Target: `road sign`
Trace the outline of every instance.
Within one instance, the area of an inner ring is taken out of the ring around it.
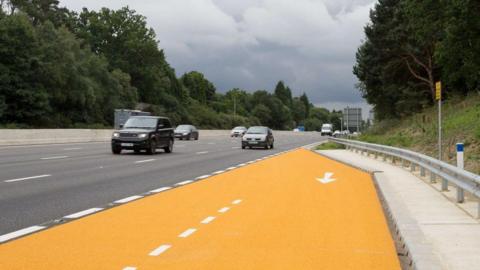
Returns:
[[[441,82],[439,80],[438,83],[437,81],[435,85],[436,91],[436,100],[441,100],[442,96]]]

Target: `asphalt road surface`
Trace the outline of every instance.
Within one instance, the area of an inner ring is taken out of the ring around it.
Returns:
[[[241,150],[239,138],[230,138],[226,132],[225,135],[211,136],[200,136],[200,141],[175,141],[173,154],[165,154],[161,149],[157,155],[135,154],[127,150],[121,155],[112,155],[109,143],[93,143],[0,147],[0,235],[24,228],[58,219],[66,215],[94,207],[105,205],[119,199],[177,183],[248,161],[283,151],[324,140],[318,133],[303,133],[275,134],[275,150]]]

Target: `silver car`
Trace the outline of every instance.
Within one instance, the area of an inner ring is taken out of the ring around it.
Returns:
[[[248,129],[245,134],[242,138],[242,143],[241,145],[242,149],[249,148],[255,148],[259,147],[267,149],[273,149],[274,145],[274,139],[272,131],[270,128],[263,126],[253,126]]]

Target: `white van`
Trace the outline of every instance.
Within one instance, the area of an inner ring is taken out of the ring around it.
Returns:
[[[323,124],[321,128],[321,134],[322,136],[326,135],[328,136],[332,136],[333,132],[333,125],[328,123],[324,124]]]

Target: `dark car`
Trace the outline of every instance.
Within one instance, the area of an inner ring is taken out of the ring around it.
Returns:
[[[195,126],[191,125],[178,125],[174,131],[175,137],[175,138],[179,138],[181,140],[185,139],[189,140],[192,138],[196,140],[200,139],[199,138],[199,133]]]
[[[173,149],[174,137],[174,132],[170,121],[167,117],[145,116],[134,116],[129,118],[123,126],[121,130],[115,131],[112,136],[111,145],[113,154],[120,154],[122,150],[134,150],[135,153],[139,153],[141,150],[145,150],[149,154],[156,154],[156,149],[161,148],[167,153],[171,153]]]
[[[274,145],[274,139],[272,131],[270,128],[263,126],[255,126],[249,128],[243,136],[242,139],[242,149],[245,149],[247,147],[252,148],[257,147],[261,147],[267,149],[273,149]]]

